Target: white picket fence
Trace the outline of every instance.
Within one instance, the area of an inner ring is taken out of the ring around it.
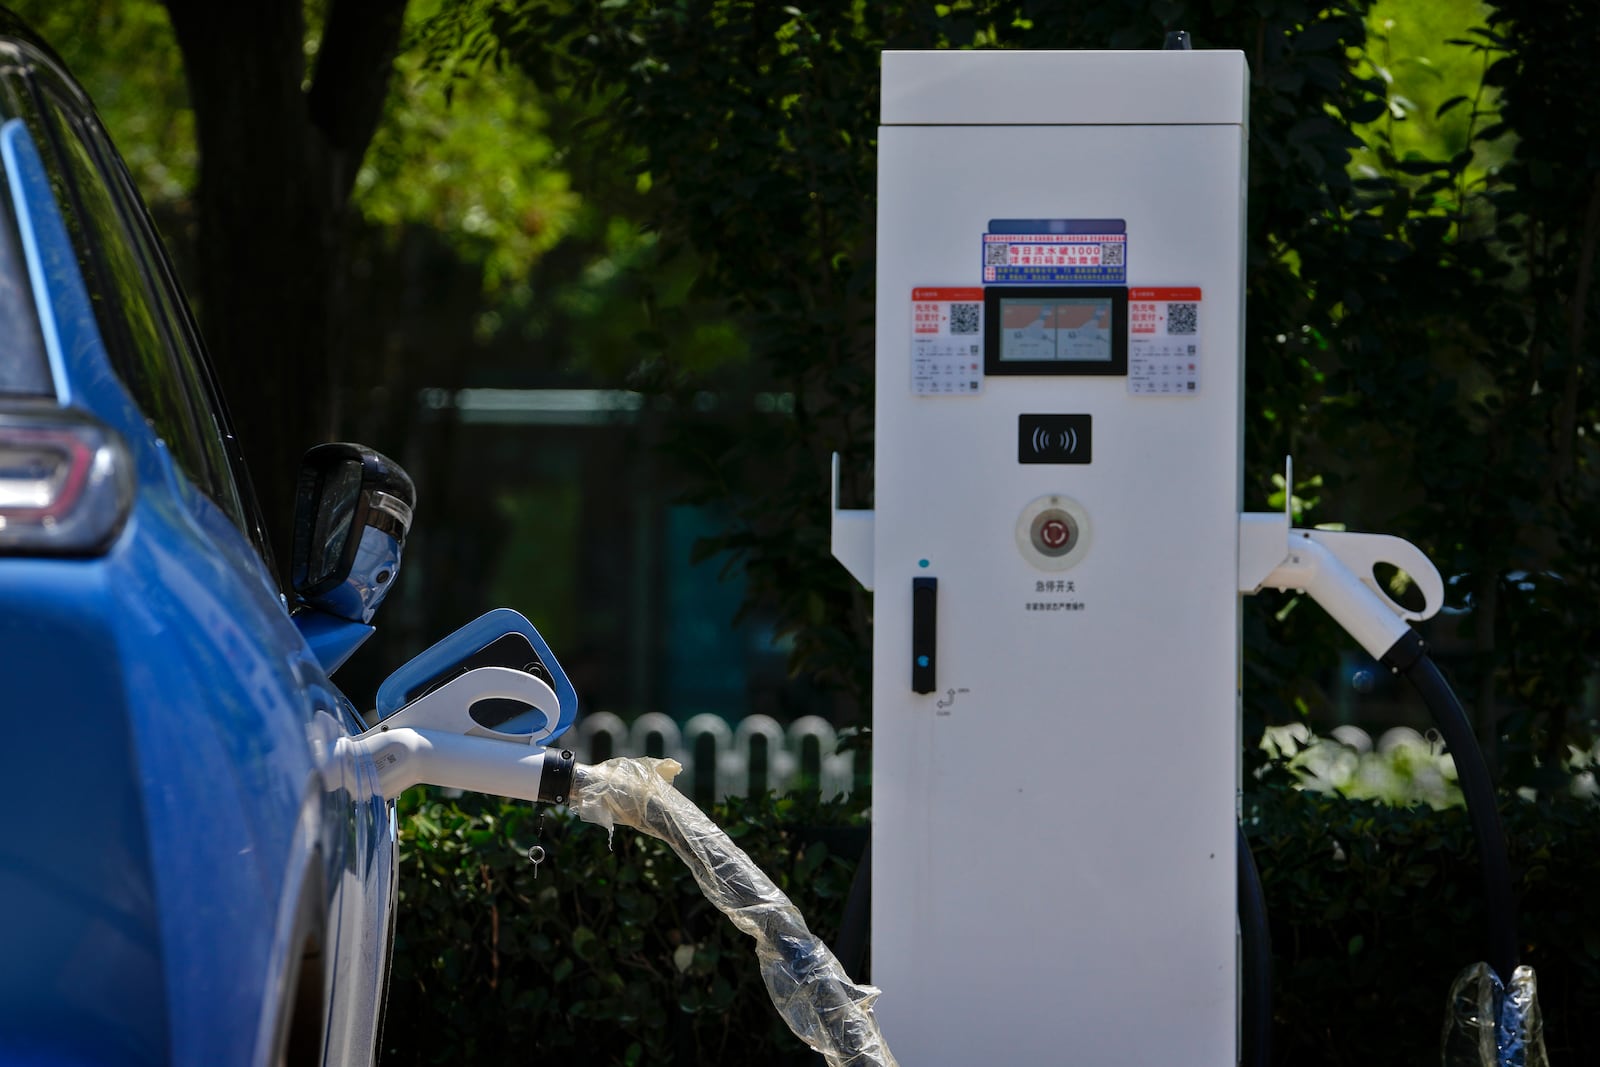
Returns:
[[[732,724],[713,714],[697,714],[681,725],[662,713],[645,713],[630,724],[611,712],[585,713],[562,740],[582,763],[615,756],[656,756],[674,758],[685,768],[677,783],[683,792],[714,797],[747,796],[764,788],[783,792],[805,781],[817,783],[824,799],[851,792],[855,784],[856,752],[837,752],[838,735],[832,725],[818,716],[799,717],[786,728],[769,716],[754,714]]]

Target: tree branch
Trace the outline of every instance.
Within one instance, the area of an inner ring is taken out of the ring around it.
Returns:
[[[284,4],[275,0],[247,0],[220,4],[205,0],[163,0],[181,52],[200,143],[202,168],[209,161],[208,138],[218,135],[245,143],[246,132],[233,130],[244,113],[252,117],[248,139],[261,146],[261,153],[282,152],[282,145],[297,134],[303,118],[300,82],[303,65],[303,23],[298,4]]]
[[[308,97],[309,120],[323,137],[330,152],[335,197],[341,201],[350,193],[358,167],[382,115],[395,56],[398,52],[406,0],[334,0],[330,5]]]

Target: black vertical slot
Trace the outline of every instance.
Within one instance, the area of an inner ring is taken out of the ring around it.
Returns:
[[[912,690],[920,695],[934,692],[936,684],[937,601],[937,579],[930,577],[913,578],[912,600]]]

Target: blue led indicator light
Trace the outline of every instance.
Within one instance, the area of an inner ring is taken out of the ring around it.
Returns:
[[[918,566],[921,568],[928,568],[930,564],[929,560],[924,558],[918,561]]]
[[[926,654],[917,656],[917,665],[924,668],[929,665],[929,658]]]

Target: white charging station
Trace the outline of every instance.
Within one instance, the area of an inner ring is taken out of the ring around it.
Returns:
[[[839,511],[836,457],[833,552],[874,594],[873,979],[884,994],[853,984],[783,896],[725,837],[708,860],[714,829],[649,766],[578,768],[571,752],[541,747],[573,722],[577,695],[537,631],[514,611],[491,611],[409,662],[379,689],[379,722],[339,744],[372,759],[385,798],[424,782],[549,803],[599,803],[594,821],[611,824],[610,803],[679,814],[635,824],[674,843],[713,902],[760,941],[767,987],[792,1030],[842,1063],[908,1063],[924,1067],[989,1063],[1225,1067],[1239,1060],[1236,828],[1239,773],[1240,596],[1267,588],[1300,590],[1325,608],[1374,657],[1417,678],[1455,753],[1484,863],[1496,980],[1519,975],[1510,878],[1490,780],[1464,714],[1405,621],[1428,618],[1443,605],[1443,580],[1421,551],[1394,536],[1291,529],[1289,514],[1242,514],[1242,345],[1247,66],[1239,52],[1047,53],[991,52],[885,53],[880,154],[875,511]],[[1425,603],[1415,612],[1392,599],[1375,573],[1379,562],[1405,570]]]
[[[835,554],[874,593],[872,982],[885,991],[876,1009],[900,1061],[926,1067],[990,1062],[1220,1067],[1237,1062],[1235,833],[1239,764],[1241,419],[1247,65],[1238,51],[1081,52],[943,51],[884,54],[879,159],[875,509],[834,514]]]

